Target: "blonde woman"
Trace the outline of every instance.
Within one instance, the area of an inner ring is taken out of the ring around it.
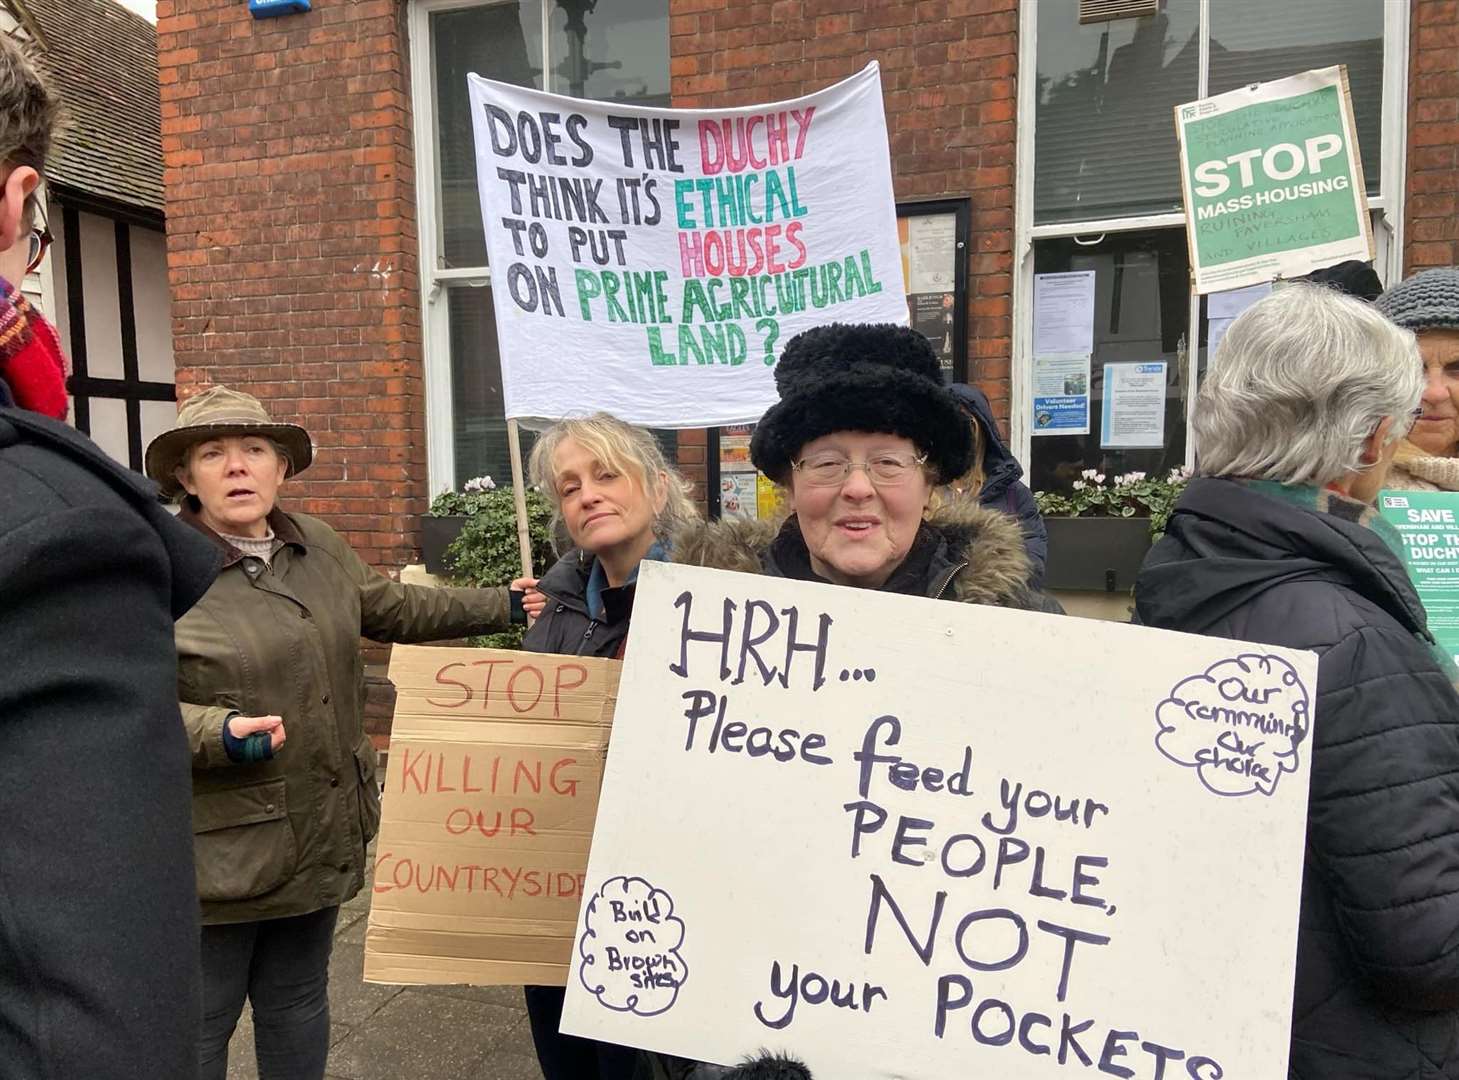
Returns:
[[[549,498],[573,546],[535,585],[545,604],[525,639],[523,648],[546,653],[622,658],[628,631],[638,570],[644,559],[666,559],[665,543],[674,530],[698,519],[685,482],[670,466],[652,435],[602,412],[585,418],[562,421],[541,434],[529,459],[532,482]],[[633,1080],[647,1064],[635,1049],[560,1034],[559,1029],[564,990],[560,987],[527,986],[525,992],[537,1055],[546,1080]]]

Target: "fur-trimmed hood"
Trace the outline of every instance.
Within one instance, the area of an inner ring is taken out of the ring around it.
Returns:
[[[1019,523],[1008,515],[982,507],[971,497],[941,499],[924,524],[938,543],[921,582],[923,593],[965,603],[1054,611],[1053,603],[1029,587],[1031,568]],[[799,530],[793,518],[768,521],[721,521],[695,524],[676,534],[672,546],[674,562],[769,576],[800,577],[775,556],[781,544],[802,543],[796,534],[781,538],[785,530]]]

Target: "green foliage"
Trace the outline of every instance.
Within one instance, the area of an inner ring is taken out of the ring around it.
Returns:
[[[501,497],[502,490],[497,488],[489,475],[468,481],[462,491],[449,491],[439,494],[432,502],[427,513],[431,516],[471,516],[495,504]],[[510,505],[510,490],[505,493]]]
[[[1165,530],[1170,514],[1191,476],[1187,469],[1172,469],[1165,478],[1152,478],[1141,472],[1133,472],[1115,477],[1107,486],[1105,476],[1096,470],[1085,470],[1069,492],[1037,492],[1035,497],[1040,513],[1047,517],[1125,517],[1146,516],[1150,517],[1152,538],[1158,538]]]
[[[463,492],[446,492],[434,499],[429,512],[434,516],[461,514],[470,518],[445,553],[453,585],[487,587],[504,585],[521,576],[514,498],[510,488],[496,488],[488,477],[468,482]],[[528,528],[535,574],[542,575],[555,559],[550,542],[551,503],[539,491],[530,488],[526,493]],[[520,648],[525,628],[515,626],[503,632],[471,638],[470,643],[478,647]]]

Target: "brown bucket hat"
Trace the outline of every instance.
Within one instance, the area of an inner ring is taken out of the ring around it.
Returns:
[[[298,425],[274,423],[257,399],[251,395],[222,386],[214,386],[188,399],[180,408],[175,426],[152,440],[145,453],[145,473],[158,483],[164,496],[174,496],[182,490],[174,472],[189,447],[206,440],[228,436],[257,435],[272,439],[282,445],[289,459],[288,477],[304,471],[312,462],[312,441],[307,431]]]

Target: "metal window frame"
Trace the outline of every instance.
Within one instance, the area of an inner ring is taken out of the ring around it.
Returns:
[[[1184,214],[1177,212],[1036,226],[1033,219],[1037,51],[1037,0],[1020,0],[1015,177],[1015,252],[1011,372],[1011,449],[1028,472],[1031,468],[1031,431],[1029,422],[1032,371],[1033,287],[1033,244],[1040,239],[1184,226]],[[1402,273],[1407,133],[1407,97],[1410,13],[1408,3],[1384,3],[1384,61],[1379,194],[1368,199],[1375,235],[1375,267],[1385,282],[1396,281]],[[1190,336],[1187,349],[1187,432],[1193,417],[1199,354],[1198,340],[1200,299],[1191,285],[1189,318]],[[1198,0],[1198,98],[1207,96],[1210,56],[1210,0]],[[1194,448],[1189,436],[1186,441],[1186,465],[1194,465]]]

